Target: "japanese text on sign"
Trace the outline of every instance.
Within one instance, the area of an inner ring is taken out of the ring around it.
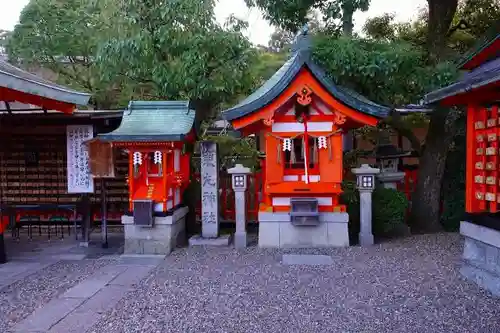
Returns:
[[[94,185],[90,170],[88,149],[84,143],[85,141],[93,138],[93,129],[92,125],[74,125],[70,126],[67,126],[67,171],[68,193],[94,193]]]
[[[202,235],[209,238],[218,237],[218,222],[219,215],[218,208],[218,180],[217,145],[212,142],[200,142],[201,158],[202,207]]]

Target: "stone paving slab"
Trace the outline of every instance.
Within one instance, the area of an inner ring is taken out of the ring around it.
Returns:
[[[76,333],[85,332],[89,329],[100,319],[100,315],[113,308],[131,289],[123,286],[106,286],[64,318],[51,328],[47,333]]]
[[[47,331],[54,325],[84,302],[84,299],[70,298],[61,298],[53,300],[41,308],[37,310],[27,318],[17,325],[16,325],[12,331],[21,333]]]
[[[165,259],[165,255],[122,255],[119,260],[118,263],[119,265],[123,265],[150,266],[156,266],[160,264]]]
[[[115,278],[126,270],[127,268],[113,265],[111,266],[107,266],[102,269],[98,271],[92,276],[81,283],[72,288],[62,295],[63,298],[81,298],[86,299],[91,297]]]
[[[139,266],[137,267],[132,267],[128,268],[109,283],[109,285],[113,286],[117,286],[128,287],[135,285],[148,275],[154,266]]]
[[[33,313],[14,327],[13,332],[22,332],[75,333],[86,332],[99,320],[102,314],[110,310],[130,291],[156,267],[163,260],[163,256],[152,258],[133,258],[132,262],[140,263],[132,266],[130,259],[122,258],[112,265],[103,267],[86,279],[67,291],[60,297],[50,302]]]
[[[327,255],[308,255],[284,254],[282,258],[282,263],[286,265],[331,265],[333,262],[332,257]]]
[[[12,261],[0,266],[0,290],[23,279],[49,266],[53,265],[57,261],[33,262],[16,261]]]

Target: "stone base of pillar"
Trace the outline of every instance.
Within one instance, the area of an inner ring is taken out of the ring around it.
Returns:
[[[361,234],[360,232],[359,237],[359,242],[361,246],[367,246],[374,245],[374,238],[373,234]]]
[[[492,293],[492,294],[500,298],[500,232],[496,230],[468,222],[461,222],[460,233],[465,237],[464,248],[462,258],[463,259],[460,274],[468,280],[473,282]]]
[[[185,238],[185,218],[188,212],[188,207],[183,207],[175,210],[171,216],[161,217],[155,217],[154,226],[150,227],[137,226],[133,224],[133,216],[122,216],[122,223],[124,226],[125,239],[124,254],[131,254],[160,255],[169,255],[177,245],[182,243]]]
[[[348,225],[349,217],[347,213],[320,213],[320,224],[316,226],[296,226],[291,223],[290,213],[279,213],[259,212],[259,229],[258,246],[264,248],[307,248],[330,247],[344,247],[349,246],[349,238]]]
[[[229,235],[222,235],[216,238],[205,238],[200,235],[194,235],[196,236],[192,236],[189,240],[189,246],[206,246],[210,247],[229,246],[231,240],[231,236]]]
[[[247,233],[245,232],[238,232],[234,234],[234,244],[235,248],[239,249],[243,249],[247,247]]]

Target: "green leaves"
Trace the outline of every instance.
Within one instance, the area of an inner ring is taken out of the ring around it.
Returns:
[[[135,83],[150,84],[152,88],[151,95],[157,98],[202,100],[204,105],[210,109],[230,100],[237,94],[249,91],[253,84],[251,68],[257,57],[248,40],[241,33],[245,23],[232,17],[224,28],[217,23],[214,16],[214,0],[177,0],[166,3],[150,0],[127,0],[116,15],[128,17],[122,28],[129,33],[112,39],[101,45],[98,54],[99,69],[104,77],[121,76]],[[202,110],[208,112],[212,110]]]
[[[91,102],[96,107],[106,108],[111,107],[120,96],[122,90],[120,82],[116,81],[111,82],[100,79],[95,61],[95,56],[99,43],[109,35],[109,21],[105,19],[112,7],[108,5],[109,0],[104,0],[99,2],[75,0],[31,0],[22,12],[19,21],[7,42],[7,49],[10,61],[30,66],[47,68],[55,74],[57,81],[92,94]]]
[[[305,24],[309,22],[311,18],[315,13],[319,12],[323,18],[323,24],[324,28],[331,32],[338,31],[341,27],[348,36],[352,30],[353,13],[359,10],[363,11],[367,11],[371,0],[293,0],[246,0],[248,7],[257,7],[262,10],[264,14],[264,18],[270,21],[274,25],[289,32],[295,33]],[[346,31],[346,26],[349,26],[350,31]]]
[[[437,67],[427,67],[425,53],[409,43],[396,41],[390,42],[377,41],[355,38],[338,38],[320,34],[315,40],[314,57],[336,83],[350,88],[372,100],[385,105],[401,105],[418,102],[424,94],[437,87],[441,87],[452,81],[455,72],[449,64],[443,64]]]

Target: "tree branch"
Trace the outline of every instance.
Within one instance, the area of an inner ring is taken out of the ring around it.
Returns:
[[[404,121],[400,113],[394,109],[391,112],[391,116],[383,120],[383,124],[384,123],[390,126],[400,134],[408,139],[410,143],[413,150],[420,156],[422,151],[422,145],[420,141],[416,136],[413,131]]]

